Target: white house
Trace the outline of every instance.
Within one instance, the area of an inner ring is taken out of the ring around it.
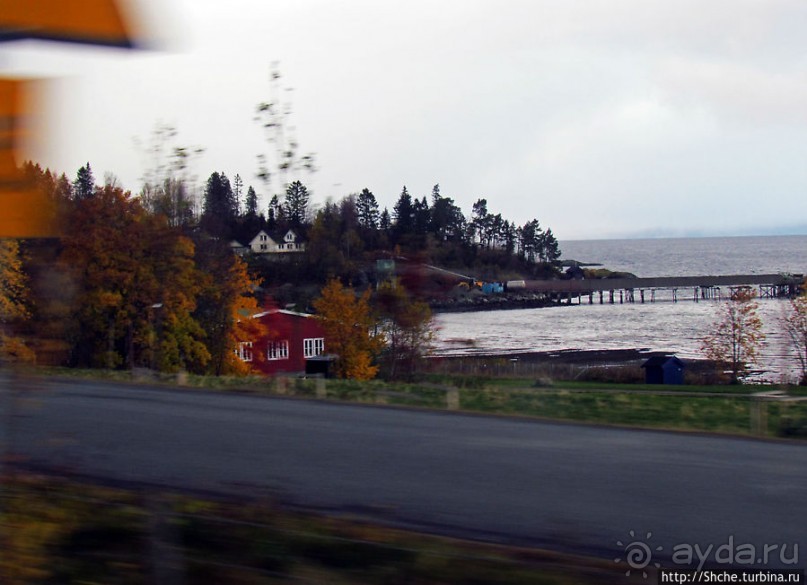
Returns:
[[[297,252],[303,252],[305,249],[305,243],[299,241],[298,235],[290,229],[283,234],[274,238],[268,234],[265,230],[262,230],[249,242],[248,247],[251,252],[255,254],[281,254]]]

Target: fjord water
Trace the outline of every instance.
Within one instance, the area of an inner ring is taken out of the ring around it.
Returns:
[[[675,238],[616,240],[588,240],[560,242],[564,260],[574,260],[587,263],[599,263],[609,270],[630,272],[640,277],[724,275],[747,274],[804,273],[807,269],[807,236],[753,236],[747,237]]]
[[[438,330],[436,353],[444,355],[542,351],[609,349],[641,349],[670,352],[685,358],[701,358],[700,341],[714,321],[718,301],[694,302],[685,291],[679,293],[680,302],[672,303],[670,295],[661,291],[657,303],[604,305],[586,304],[545,308],[479,312],[437,314],[436,319]],[[564,257],[587,263],[598,263],[609,269],[630,272],[640,277],[786,273],[807,274],[807,236],[771,236],[762,237],[700,238],[579,241],[560,242]],[[776,381],[794,377],[797,364],[781,331],[779,321],[788,303],[783,300],[760,300],[760,312],[767,336],[757,366],[766,372],[762,379]]]

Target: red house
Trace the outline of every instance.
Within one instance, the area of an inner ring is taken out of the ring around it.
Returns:
[[[268,375],[283,373],[304,373],[306,369],[306,359],[321,355],[325,352],[325,334],[318,321],[313,315],[278,309],[274,309],[254,315],[253,318],[260,319],[269,331],[268,337],[252,342],[241,343],[237,352],[240,359],[251,363],[256,371]],[[260,351],[260,356],[255,354]]]

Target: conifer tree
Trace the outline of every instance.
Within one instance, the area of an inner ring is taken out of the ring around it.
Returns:
[[[245,203],[245,214],[248,216],[257,216],[258,203],[257,196],[256,192],[252,186],[250,186],[247,191]]]
[[[392,220],[389,211],[385,207],[379,218],[379,230],[388,235],[392,227]]]
[[[405,236],[413,233],[415,222],[413,204],[411,196],[405,185],[393,209],[394,220],[394,236],[397,241]]]
[[[214,172],[209,177],[205,189],[203,211],[201,219],[201,226],[211,235],[217,237],[229,237],[232,226],[237,216],[237,207],[231,185],[227,176],[223,173]]]
[[[279,223],[283,222],[285,217],[283,207],[280,203],[277,195],[273,195],[270,201],[268,209],[267,228],[271,231],[275,230]]]
[[[306,224],[308,219],[309,195],[306,186],[299,181],[294,181],[287,187],[284,204],[284,209],[286,218],[292,227],[298,228]]]
[[[236,174],[234,178],[232,187],[233,195],[233,200],[236,217],[241,214],[242,201],[243,181],[239,174]]]
[[[541,261],[551,264],[556,264],[562,255],[559,247],[559,243],[552,232],[551,228],[547,228],[541,239]]]
[[[361,191],[356,200],[356,205],[358,216],[360,226],[366,230],[373,230],[378,229],[379,215],[379,206],[374,195],[369,189],[366,188]]]
[[[441,196],[439,184],[433,187],[432,196],[432,202],[429,227],[429,231],[435,235],[439,241],[445,241],[449,239],[461,241],[465,228],[465,219],[460,208],[454,203],[453,199]]]
[[[431,215],[427,199],[424,196],[421,200],[415,199],[412,204],[412,216],[413,222],[412,229],[415,234],[420,235],[424,235],[428,232]]]
[[[73,185],[73,195],[78,200],[84,200],[89,199],[93,195],[95,188],[95,180],[89,162],[84,166],[83,166],[78,170],[76,178]]]

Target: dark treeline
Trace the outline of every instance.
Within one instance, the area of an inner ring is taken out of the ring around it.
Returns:
[[[518,225],[489,210],[488,201],[481,198],[474,203],[470,217],[466,216],[452,198],[443,196],[437,184],[429,197],[412,197],[405,186],[391,210],[381,208],[375,196],[369,189],[326,203],[315,211],[311,208],[309,191],[301,181],[294,181],[289,184],[283,197],[273,196],[265,213],[258,209],[256,192],[250,186],[243,198],[224,173],[213,173],[207,180],[200,220],[202,228],[220,238],[247,244],[262,229],[274,235],[292,229],[306,244],[306,253],[287,260],[282,266],[259,256],[247,256],[248,261],[268,284],[294,283],[323,283],[334,276],[361,286],[372,279],[372,264],[375,259],[386,257],[404,258],[461,271],[486,280],[501,280],[511,278],[550,278],[558,275],[561,250],[551,228],[543,229],[537,219]]]

